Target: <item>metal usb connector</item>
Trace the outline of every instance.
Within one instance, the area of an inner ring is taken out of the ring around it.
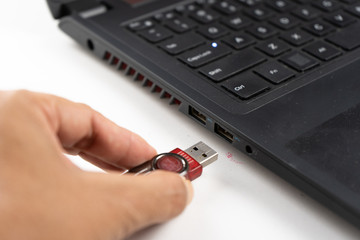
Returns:
[[[218,153],[213,149],[201,141],[197,143],[190,147],[185,150],[184,151],[204,167],[210,164],[218,159]]]

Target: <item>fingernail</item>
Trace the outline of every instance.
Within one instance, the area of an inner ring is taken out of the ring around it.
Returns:
[[[184,183],[186,187],[187,193],[187,204],[188,206],[191,202],[193,198],[194,193],[192,183],[191,185],[191,181],[185,178],[183,178]]]

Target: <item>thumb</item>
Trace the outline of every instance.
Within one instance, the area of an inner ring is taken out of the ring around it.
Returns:
[[[105,234],[116,238],[124,238],[139,230],[148,226],[166,221],[180,214],[191,200],[193,195],[193,190],[190,181],[175,173],[163,171],[156,171],[148,175],[135,176],[131,175],[105,174],[101,186],[102,201],[98,198],[98,205],[105,204],[112,207],[107,209],[108,214],[102,213],[108,216],[105,221],[106,226],[103,227],[110,231]],[[99,179],[94,179],[99,187]],[[102,198],[106,196],[106,200]]]

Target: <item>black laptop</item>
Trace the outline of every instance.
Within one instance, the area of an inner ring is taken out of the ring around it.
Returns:
[[[157,92],[193,120],[228,142],[355,225],[360,228],[360,0],[200,0],[194,1],[166,0],[47,0],[51,11],[63,31],[100,58],[151,90]]]

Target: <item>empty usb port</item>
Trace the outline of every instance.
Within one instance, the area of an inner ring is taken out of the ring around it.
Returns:
[[[215,129],[214,129],[217,134],[226,140],[231,143],[233,142],[233,134],[232,134],[220,126],[219,124],[215,123]]]
[[[193,117],[201,123],[205,125],[206,125],[206,120],[207,120],[206,116],[201,113],[195,109],[193,107],[189,106],[189,115]]]

